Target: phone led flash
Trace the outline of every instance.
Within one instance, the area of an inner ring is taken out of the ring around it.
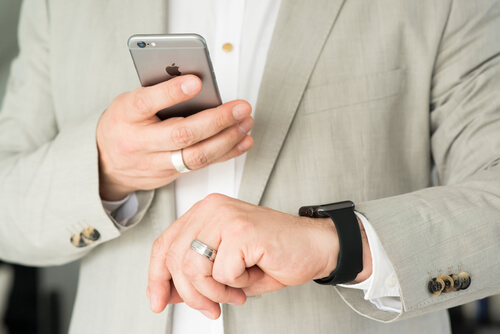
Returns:
[[[151,46],[155,47],[156,45],[156,43],[155,42],[151,42]]]

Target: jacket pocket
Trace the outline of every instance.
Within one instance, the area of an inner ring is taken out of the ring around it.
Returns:
[[[365,103],[371,101],[384,99],[393,96],[398,95],[404,82],[404,69],[397,69],[392,71],[376,73],[364,76],[348,78],[318,86],[312,87],[307,89],[303,97],[302,106],[306,114],[345,107]]]

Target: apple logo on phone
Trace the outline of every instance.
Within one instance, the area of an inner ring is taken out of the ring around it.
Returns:
[[[169,75],[174,76],[180,76],[181,74],[181,72],[179,70],[179,66],[176,66],[174,62],[171,66],[168,66],[166,67],[166,71]]]

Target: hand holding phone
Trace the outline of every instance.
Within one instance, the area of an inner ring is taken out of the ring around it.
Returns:
[[[161,119],[173,117],[186,117],[200,111],[216,107],[222,103],[217,85],[206,42],[201,35],[193,34],[168,34],[166,35],[133,35],[127,43],[142,86],[145,87],[154,85],[181,75],[190,74],[198,76],[202,82],[202,89],[199,94],[189,100],[159,111],[156,115]]]
[[[253,140],[247,133],[252,129],[251,106],[244,100],[235,100],[185,118],[170,118],[162,121],[155,115],[157,111],[174,106],[196,96],[201,91],[201,80],[193,75],[185,75],[148,87],[140,87],[133,91],[122,94],[115,98],[101,117],[98,123],[96,136],[99,153],[99,178],[101,199],[114,201],[122,199],[130,193],[139,190],[153,190],[168,184],[180,176],[172,164],[171,152],[182,150],[182,155],[185,165],[192,170],[200,169],[214,163],[226,161],[245,153],[253,144]]]
[[[226,161],[245,153],[253,144],[253,140],[248,134],[252,127],[251,107],[246,101],[240,100],[230,101],[222,105],[205,44],[199,35],[184,35],[176,37],[136,35],[129,39],[129,46],[143,87],[120,95],[113,100],[98,122],[96,136],[99,153],[99,181],[101,200],[120,200],[130,193],[139,190],[152,190],[168,184],[181,175],[172,164],[171,153],[180,150],[185,165],[192,170],[200,169],[214,163]],[[171,65],[179,63],[179,68]]]

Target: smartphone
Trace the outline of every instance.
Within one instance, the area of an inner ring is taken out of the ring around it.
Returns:
[[[186,117],[203,110],[213,108],[222,104],[213,68],[211,63],[207,45],[203,37],[197,34],[166,34],[164,35],[132,35],[127,42],[137,72],[142,86],[151,86],[171,79],[179,75],[194,74],[202,80],[202,89],[200,93],[191,99],[162,110],[156,114],[162,120],[172,117]]]

